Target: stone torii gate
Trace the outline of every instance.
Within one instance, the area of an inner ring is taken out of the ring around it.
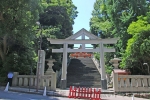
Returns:
[[[105,44],[114,44],[116,43],[118,39],[116,38],[102,39],[92,34],[83,28],[84,29],[82,29],[73,35],[65,39],[52,39],[48,38],[48,42],[49,40],[51,44],[63,44],[63,48],[57,49],[52,49],[52,52],[55,53],[63,53],[63,58],[62,69],[61,84],[61,88],[64,89],[66,88],[67,80],[66,81],[67,67],[67,53],[70,52],[100,52],[100,58],[101,74],[101,88],[103,89],[107,89],[107,82],[105,69],[104,52],[115,52],[115,49],[111,48],[106,48],[102,45]],[[80,49],[72,49],[68,48],[68,44],[82,44],[82,48]],[[99,47],[95,49],[87,49],[85,48],[85,44],[99,44]],[[74,40],[79,37],[80,36],[83,38],[80,40]],[[85,39],[85,36],[89,37],[89,39]]]

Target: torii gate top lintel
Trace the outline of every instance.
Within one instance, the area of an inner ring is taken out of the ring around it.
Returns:
[[[66,40],[71,39],[75,39],[80,36],[85,35],[91,39],[99,39],[99,37],[98,37],[86,30],[86,29],[83,28],[71,36],[67,38],[66,39]]]
[[[102,39],[89,32],[83,28],[76,33],[69,37],[65,39],[51,39],[49,38],[46,40],[50,41],[51,44],[65,44],[63,43],[72,44],[97,44],[101,43],[106,44],[113,44],[117,43],[118,38],[114,38]],[[80,36],[82,36],[82,39],[80,40],[74,40]],[[89,39],[86,39],[85,41],[85,36],[89,37]]]

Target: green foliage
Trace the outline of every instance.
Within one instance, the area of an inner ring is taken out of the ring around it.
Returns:
[[[137,19],[139,20],[136,21],[131,23],[128,29],[129,34],[133,35],[132,36],[132,38],[128,40],[127,48],[125,53],[123,57],[123,60],[121,64],[122,67],[131,68],[133,69],[138,68],[135,70],[142,74],[146,74],[147,72],[147,67],[143,66],[143,63],[149,63],[150,61],[149,56],[150,58],[150,47],[149,49],[150,43],[150,24],[149,22],[150,14],[148,11],[147,16],[143,16],[143,15],[138,17]],[[133,72],[134,75],[137,72]]]
[[[35,52],[34,47],[35,31],[33,31],[33,27],[35,26],[35,22],[37,21],[39,17],[39,13],[42,9],[41,10],[42,6],[40,3],[40,0],[16,0],[6,1],[8,0],[1,0],[0,3],[0,47],[0,53],[2,62],[0,63],[0,67],[1,71],[0,76],[5,76],[8,72],[9,71],[18,71],[21,73],[26,74],[29,72],[30,66],[36,66],[35,57],[37,56]]]
[[[11,70],[12,71],[17,71],[21,74],[29,74],[30,72],[31,67],[35,70],[38,57],[37,56],[37,52],[39,48],[39,44],[41,37],[42,39],[42,49],[46,51],[46,59],[48,59],[52,54],[51,49],[61,47],[60,45],[56,46],[55,45],[51,45],[47,40],[47,38],[65,38],[71,35],[72,33],[72,24],[75,22],[73,21],[77,15],[76,7],[73,4],[71,0],[18,0],[10,0],[12,1],[5,0],[1,0],[0,3],[0,60],[0,76],[6,76],[7,72]],[[53,58],[57,59],[61,57],[61,55],[54,54],[52,55],[56,55]],[[41,26],[35,25],[38,20],[41,22]],[[42,37],[41,35],[42,32]]]
[[[105,66],[106,72],[107,74],[111,75],[111,73],[113,69],[113,67],[111,66]]]
[[[146,0],[101,0],[96,0],[95,4],[94,5],[94,9],[92,13],[92,17],[90,21],[90,27],[91,33],[92,33],[101,38],[111,38],[118,37],[120,38],[117,43],[116,45],[104,45],[107,47],[114,47],[116,50],[115,55],[117,55],[117,57],[121,57],[125,63],[122,63],[121,67],[124,68],[126,67],[124,66],[137,66],[137,63],[134,62],[143,57],[139,56],[138,53],[135,53],[134,57],[131,58],[130,55],[134,56],[133,55],[133,51],[144,52],[144,50],[140,51],[144,44],[142,44],[142,47],[138,47],[138,44],[142,43],[142,39],[143,39],[147,42],[144,38],[139,38],[141,35],[134,36],[132,37],[133,34],[144,33],[143,31],[145,31],[149,29],[149,25],[146,23],[149,23],[149,17],[142,17],[145,16],[147,11],[149,11],[149,2],[146,3]],[[109,60],[113,57],[113,53],[106,53],[105,56],[106,70],[109,69],[110,63],[109,65]],[[134,22],[132,21],[136,21],[137,20],[137,16],[138,18],[139,23]],[[136,42],[137,39],[141,40],[141,42]],[[134,48],[131,46],[128,45],[133,45],[134,42]],[[137,23],[135,24],[129,25],[132,23]],[[126,58],[124,58],[124,55],[126,55]],[[147,12],[147,16],[149,16],[149,15]],[[99,45],[94,45],[95,47]],[[128,53],[126,52],[127,50],[128,52]],[[129,43],[128,41],[129,39]]]
[[[54,63],[53,69],[55,70],[53,71],[59,70],[61,67],[60,63],[62,63],[62,54],[52,54],[52,49],[57,48],[62,48],[62,45],[53,45],[48,42],[50,41],[47,41],[47,37],[48,38],[65,39],[66,38],[73,34],[72,29],[73,29],[72,26],[74,22],[73,20],[74,20],[77,15],[76,7],[73,4],[71,0],[51,0],[48,4],[48,5],[44,10],[44,12],[40,14],[40,18],[39,20],[42,26],[43,26],[42,37],[42,49],[46,51],[46,59],[47,59],[52,55],[52,58],[56,60],[57,62],[58,63]],[[40,37],[40,32],[38,34]],[[71,44],[70,48],[72,46]]]
[[[101,0],[96,0],[95,4],[94,5],[94,9],[92,13],[93,16],[90,21],[90,27],[91,33],[95,34],[96,36],[100,36],[99,37],[104,39],[105,38],[112,38],[114,37],[112,33],[112,32],[114,28],[113,24],[110,19],[110,16],[107,15],[111,15],[107,13],[107,12],[109,5],[108,7],[107,1]],[[112,55],[112,53],[107,53],[107,54],[105,53],[106,72],[109,73],[113,70],[111,69],[112,67],[110,63],[109,62],[110,59]],[[98,59],[99,61],[100,56],[99,58],[99,54],[97,54],[95,55],[96,59]],[[107,47],[109,47],[107,48],[114,46],[112,45],[105,45]],[[93,46],[97,46],[99,45],[95,45]]]
[[[94,53],[94,57],[98,60],[100,60],[100,53]]]
[[[4,77],[0,77],[0,86],[5,85],[6,85],[7,81],[7,77],[6,76]]]

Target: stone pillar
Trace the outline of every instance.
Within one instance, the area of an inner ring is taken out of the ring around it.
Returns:
[[[39,69],[39,74],[40,76],[44,76],[45,64],[45,51],[43,50],[38,50],[38,57],[37,70],[36,75],[38,71],[38,67]]]
[[[61,89],[65,89],[67,84],[66,76],[67,72],[67,50],[68,44],[66,43],[64,43],[63,52],[63,58],[62,67],[62,71],[61,82],[60,87]]]
[[[104,56],[104,52],[103,43],[101,43],[99,44],[100,50],[100,59],[101,73],[101,88],[105,90],[107,89],[107,82],[105,69],[105,65]]]
[[[51,90],[54,90],[55,92],[56,88],[56,73],[53,72],[52,74],[51,85]]]
[[[113,88],[114,92],[118,91],[118,84],[119,86],[118,81],[118,73],[114,73],[114,71],[112,72],[113,74]]]
[[[85,36],[86,35],[82,34],[82,40],[85,40]],[[83,42],[82,47],[81,49],[85,49],[85,44]]]
[[[43,80],[41,80],[41,76],[44,76],[45,62],[45,51],[43,50],[38,50],[38,57],[37,68],[36,72],[37,78],[36,80],[37,90],[40,88],[43,83]]]
[[[12,86],[17,86],[18,84],[18,78],[17,78],[19,74],[18,72],[13,72],[13,77],[12,82]]]

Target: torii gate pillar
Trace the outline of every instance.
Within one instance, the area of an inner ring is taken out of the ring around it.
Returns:
[[[101,73],[101,88],[105,90],[107,89],[107,81],[106,76],[105,67],[104,54],[104,49],[102,41],[99,45],[100,53],[100,59]]]
[[[67,51],[68,45],[69,44],[65,43],[63,45],[63,57],[62,70],[61,82],[60,87],[62,89],[66,89],[67,85],[66,87],[67,83],[66,77],[67,71]]]

